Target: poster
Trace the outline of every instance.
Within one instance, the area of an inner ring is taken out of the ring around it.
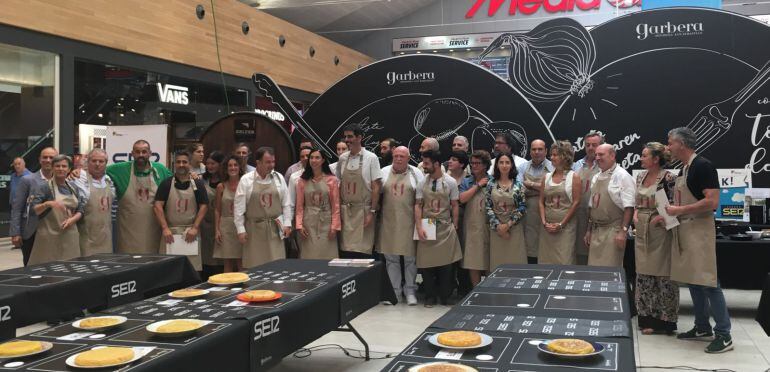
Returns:
[[[716,212],[716,219],[729,220],[748,221],[748,210],[744,209],[746,190],[751,187],[751,172],[745,169],[718,169],[718,175],[720,186],[719,206]]]
[[[168,125],[145,125],[123,126],[108,126],[105,146],[108,153],[108,164],[123,162],[132,160],[131,152],[133,144],[138,140],[143,139],[150,143],[152,152],[151,161],[157,162],[167,165],[168,143]]]

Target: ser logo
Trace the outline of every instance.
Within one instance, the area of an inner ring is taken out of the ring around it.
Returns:
[[[356,291],[356,282],[355,280],[351,280],[351,281],[344,284],[343,283],[342,290],[342,299],[343,299],[355,293]]]
[[[0,307],[0,322],[8,321],[11,320],[11,315],[10,317],[11,311],[11,307],[7,305]]]
[[[254,328],[254,341],[261,339],[262,337],[266,337],[279,332],[279,326],[280,320],[279,316],[274,316],[255,323]]]
[[[114,154],[113,153],[112,159],[113,163],[117,163],[135,160],[130,152],[128,153],[119,152]],[[154,151],[151,155],[149,160],[150,160],[154,162],[160,162],[160,154]]]
[[[116,284],[111,287],[111,294],[112,294],[111,298],[115,298],[136,292],[136,281],[132,280],[127,282]]]

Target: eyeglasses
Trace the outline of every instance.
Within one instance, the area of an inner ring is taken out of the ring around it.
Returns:
[[[474,166],[472,165],[482,165],[483,163],[479,161],[471,161],[470,164],[470,165]]]

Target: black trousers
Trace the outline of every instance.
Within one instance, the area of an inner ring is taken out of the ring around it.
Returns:
[[[422,277],[426,298],[442,299],[440,300],[445,301],[449,298],[454,288],[453,277],[454,272],[452,263],[447,265],[421,269],[420,272]]]
[[[23,239],[22,242],[22,246],[21,248],[23,256],[23,266],[27,266],[30,258],[35,239],[36,234],[34,234],[28,239]]]
[[[538,257],[531,257],[527,256],[528,264],[537,264],[538,262]]]

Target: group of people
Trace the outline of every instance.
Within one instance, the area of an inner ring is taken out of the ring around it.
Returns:
[[[644,333],[675,332],[679,302],[678,282],[689,285],[696,313],[695,328],[678,336],[684,338],[716,337],[705,351],[718,353],[732,348],[729,317],[716,274],[714,210],[718,204],[717,171],[707,159],[695,154],[696,136],[689,128],[676,128],[669,132],[667,146],[657,142],[645,143],[640,161],[644,170],[635,179],[615,161],[615,149],[595,130],[584,136],[586,157],[575,162],[573,145],[568,141],[555,141],[549,148],[544,140],[532,140],[529,161],[512,154],[517,144],[509,133],[498,133],[492,154],[482,149],[470,153],[467,137],[455,137],[450,155],[442,156],[436,138],[425,138],[417,155],[390,139],[382,140],[379,156],[362,146],[363,130],[354,124],[343,128],[343,140],[336,144],[339,161],[333,164],[312,142],[302,141],[298,161],[283,175],[275,171],[275,153],[271,147],[261,147],[253,153],[254,166],[247,164],[252,155],[248,146],[240,144],[228,155],[217,150],[206,155],[201,143],[174,154],[173,173],[163,165],[150,161],[150,143],[140,140],[133,145],[132,161],[106,166],[106,153],[98,148],[87,155],[87,166],[75,172],[70,158],[49,147],[40,153],[41,171],[20,178],[13,198],[11,232],[14,244],[23,248],[25,265],[112,251],[111,207],[117,204],[117,253],[164,253],[174,240],[200,241],[198,254],[188,256],[198,271],[222,265],[225,271],[236,271],[286,257],[293,246],[301,259],[368,258],[381,253],[395,293],[416,306],[417,272],[421,274],[426,307],[447,303],[456,287],[460,293],[480,283],[482,277],[501,264],[581,264],[622,267],[630,229],[635,229],[636,295],[639,323]],[[665,212],[679,219],[679,226],[669,229],[657,209],[659,189],[663,191],[670,203]],[[673,157],[685,165],[681,176],[664,169]],[[716,327],[709,325],[709,314],[716,319]],[[409,165],[411,159],[419,160],[418,166]]]

